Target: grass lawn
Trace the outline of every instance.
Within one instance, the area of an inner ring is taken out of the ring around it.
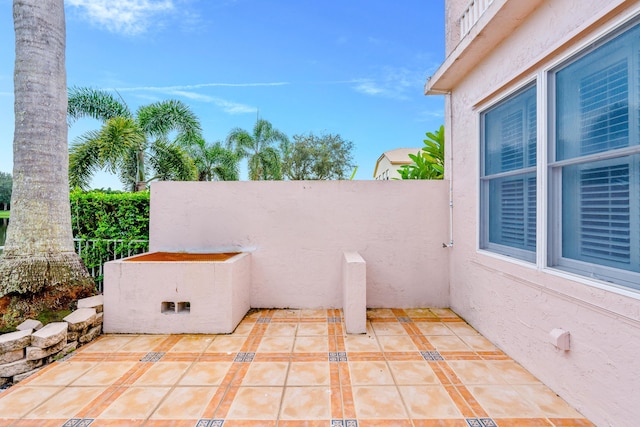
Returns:
[[[0,219],[5,218],[9,218],[10,211],[0,211]]]

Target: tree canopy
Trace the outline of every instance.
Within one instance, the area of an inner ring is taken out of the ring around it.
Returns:
[[[344,139],[338,134],[324,134],[319,136],[312,133],[301,135],[293,135],[293,143],[281,145],[281,149],[283,157],[283,173],[286,178],[292,180],[319,180],[346,179],[353,169],[352,158],[353,142]]]
[[[255,124],[251,133],[241,128],[234,128],[229,134],[227,138],[227,144],[236,154],[240,158],[246,158],[248,161],[249,180],[282,180],[281,156],[279,150],[273,145],[277,142],[284,144],[288,144],[288,137],[282,132],[274,128],[269,121],[262,119],[258,119]]]
[[[13,181],[11,173],[0,172],[0,205],[5,205],[10,203],[12,190],[12,183]]]
[[[70,88],[67,108],[69,123],[83,117],[89,117],[102,121],[102,127],[98,130],[89,131],[75,140],[70,149],[69,165],[70,185],[74,187],[87,188],[94,172],[100,169],[105,169],[113,173],[117,173],[127,190],[143,189],[149,181],[156,179],[191,180],[196,178],[196,169],[193,161],[188,155],[185,148],[196,142],[200,138],[201,128],[199,120],[187,105],[177,100],[166,100],[139,107],[134,116],[123,100],[105,91],[88,88]]]

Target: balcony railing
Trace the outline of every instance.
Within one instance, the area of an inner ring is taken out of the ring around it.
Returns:
[[[464,38],[470,31],[471,29],[478,21],[483,14],[493,2],[495,0],[472,0],[462,15],[460,19],[460,39]]]

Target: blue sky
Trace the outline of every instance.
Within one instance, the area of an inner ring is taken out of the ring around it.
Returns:
[[[314,133],[337,133],[354,143],[354,161],[359,168],[355,179],[371,179],[376,161],[382,152],[398,147],[421,147],[425,131],[436,130],[443,121],[443,98],[423,96],[423,84],[444,59],[444,1],[422,0],[66,0],[67,42],[67,81],[69,86],[83,86],[118,91],[133,112],[141,105],[172,98],[186,102],[200,118],[205,139],[209,141],[224,140],[231,129],[237,127],[251,130],[258,114],[288,135]],[[12,171],[14,41],[11,0],[0,0],[0,172]],[[93,187],[122,189],[118,178],[102,172],[93,179]],[[97,128],[100,123],[86,119],[73,124],[69,130],[69,142],[87,130]]]

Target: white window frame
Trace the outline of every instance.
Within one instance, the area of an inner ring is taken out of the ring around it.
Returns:
[[[527,250],[506,245],[490,242],[489,232],[490,196],[489,192],[490,182],[497,179],[513,176],[534,173],[536,177],[536,195],[539,190],[537,160],[535,165],[531,166],[523,165],[523,168],[489,175],[485,175],[486,160],[485,153],[486,149],[485,138],[485,121],[484,116],[509,101],[536,86],[536,115],[539,116],[538,85],[537,79],[535,77],[522,83],[490,104],[483,106],[479,113],[480,154],[479,163],[480,178],[479,183],[479,205],[480,209],[479,228],[479,250],[505,257],[532,265],[536,264],[538,248],[532,252]],[[536,145],[539,145],[539,129],[536,127],[537,139]],[[536,219],[536,241],[539,225]],[[536,218],[539,207],[536,199]],[[536,157],[538,153],[536,148]]]
[[[555,148],[555,100],[551,95],[554,91],[552,73],[560,69],[592,51],[594,45],[598,47],[635,26],[640,24],[640,10],[635,10],[625,15],[597,32],[552,61],[543,64],[508,90],[495,99],[479,106],[477,110],[477,133],[480,137],[480,155],[478,159],[479,182],[477,198],[478,205],[477,251],[482,254],[577,282],[589,286],[634,298],[640,300],[640,274],[629,281],[629,275],[636,275],[632,271],[610,268],[611,272],[609,278],[592,275],[589,271],[562,267],[556,263],[562,240],[553,238],[553,233],[561,236],[562,226],[560,221],[554,221],[554,209],[561,209],[561,192],[554,187],[560,186],[562,182],[553,175],[561,172],[562,162],[552,163],[555,152],[550,151]],[[505,254],[483,246],[486,230],[484,218],[487,214],[483,201],[484,145],[483,113],[534,83],[537,88],[537,166],[536,170],[537,192],[537,239],[536,260],[534,264]],[[620,157],[624,154],[638,154],[638,146],[624,148],[595,154],[586,161]],[[574,260],[577,267],[596,265]],[[637,72],[640,80],[640,66]]]
[[[551,223],[546,220],[542,225],[547,232],[546,255],[543,261],[546,268],[563,271],[630,289],[636,291],[640,291],[640,273],[628,270],[562,257],[562,172],[564,167],[575,165],[593,165],[598,161],[621,159],[627,156],[640,156],[640,144],[610,150],[597,153],[556,160],[556,99],[555,74],[577,61],[585,57],[615,38],[639,26],[640,20],[629,20],[605,31],[586,44],[544,70],[546,91],[542,94],[546,112],[545,116],[549,125],[545,131],[547,154],[544,158],[546,173],[545,179],[549,182],[547,197],[548,205],[546,214]],[[629,109],[629,139],[639,138],[640,113]],[[640,49],[635,57],[630,57],[630,61],[635,61],[635,74],[629,77],[631,82],[636,82],[640,87]],[[636,88],[636,103],[640,103],[640,88]],[[630,191],[639,189],[630,183]]]

